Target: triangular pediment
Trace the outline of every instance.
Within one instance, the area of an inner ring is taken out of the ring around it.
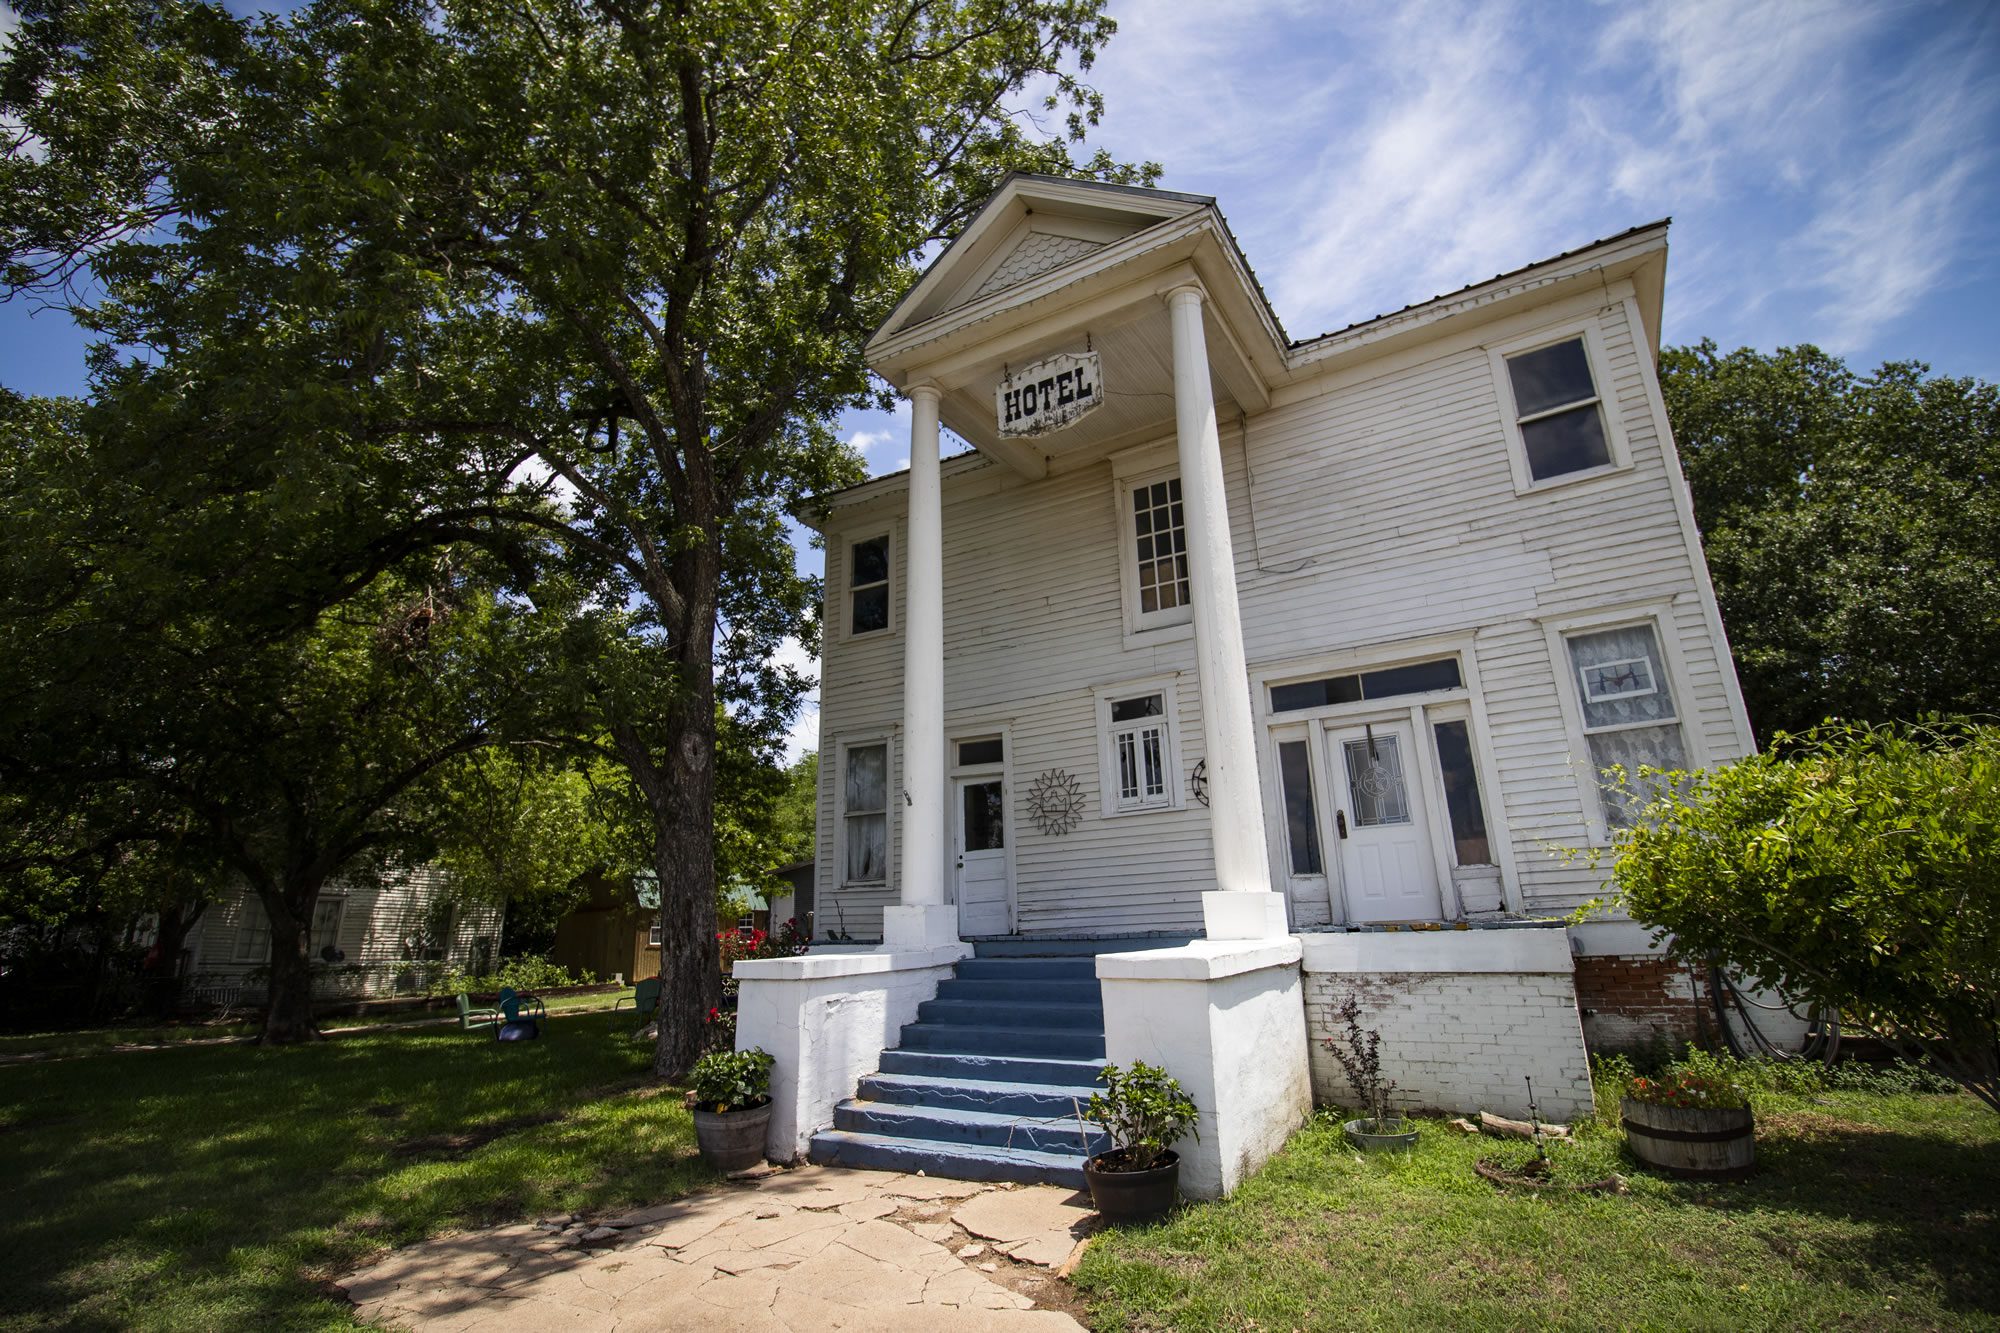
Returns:
[[[1151,189],[1019,174],[1006,179],[958,238],[949,245],[871,339],[872,344],[944,313],[982,302],[1071,264],[1080,264],[1119,240],[1212,205],[1209,198]]]

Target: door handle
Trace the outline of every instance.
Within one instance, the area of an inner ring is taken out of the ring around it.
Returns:
[[[957,868],[962,869],[964,865],[963,855],[957,857],[956,864]]]
[[[1342,839],[1347,839],[1349,835],[1347,822],[1344,810],[1339,810],[1336,814],[1336,821],[1338,836]]]

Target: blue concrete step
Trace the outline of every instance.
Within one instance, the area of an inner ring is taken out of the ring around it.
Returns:
[[[1088,1029],[1102,1033],[1104,1022],[1101,1004],[1032,1003],[1015,1001],[935,999],[920,1003],[918,1017],[920,1022],[930,1024],[1051,1030]]]
[[[997,980],[1014,981],[1036,979],[1079,981],[1096,981],[1095,958],[974,958],[961,960],[956,966],[955,975],[964,980]]]
[[[834,1129],[815,1133],[810,1144],[809,1159],[817,1164],[924,1173],[947,1179],[1058,1184],[1077,1190],[1085,1187],[1081,1156],[932,1140],[906,1139]]]
[[[926,1050],[958,1054],[1005,1055],[1047,1058],[1083,1059],[1102,1058],[1106,1051],[1102,1030],[975,1026],[921,1022],[905,1025],[900,1036],[902,1050]]]
[[[961,1109],[879,1103],[850,1099],[836,1106],[834,1128],[849,1132],[1083,1156],[1109,1150],[1109,1137],[1097,1127],[1070,1117],[1029,1117]]]
[[[1093,958],[1099,954],[1183,946],[1193,939],[1189,935],[1153,934],[1081,939],[1026,937],[973,941],[975,956],[979,959],[1036,958]]]
[[[1086,980],[1064,980],[1048,978],[1032,978],[1013,980],[989,979],[949,979],[941,983],[935,998],[941,1001],[1011,1001],[1033,1003],[1083,1004],[1101,1008],[1101,984],[1093,977]]]
[[[1101,1087],[1092,1085],[1062,1085],[1043,1082],[1021,1082],[947,1076],[881,1073],[864,1076],[859,1085],[860,1098],[881,1103],[927,1106],[1040,1117],[1074,1116]]]
[[[901,1074],[1000,1082],[1033,1083],[1042,1082],[1065,1087],[1094,1085],[1105,1062],[1102,1058],[1036,1058],[987,1053],[971,1053],[889,1048],[881,1053],[880,1073]]]

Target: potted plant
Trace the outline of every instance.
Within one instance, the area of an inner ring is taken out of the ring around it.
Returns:
[[[1147,1220],[1165,1214],[1177,1197],[1179,1157],[1170,1145],[1194,1130],[1198,1109],[1175,1078],[1163,1069],[1136,1060],[1127,1068],[1107,1064],[1098,1077],[1106,1089],[1093,1095],[1084,1113],[1110,1135],[1114,1147],[1085,1161],[1085,1175],[1096,1211],[1109,1222]]]
[[[774,1057],[759,1048],[746,1051],[713,1050],[697,1059],[690,1076],[694,1124],[701,1157],[712,1167],[723,1172],[744,1170],[763,1162],[772,1107],[769,1092]]]
[[[1412,1148],[1417,1140],[1417,1126],[1413,1121],[1389,1111],[1388,1098],[1398,1085],[1381,1077],[1380,1031],[1360,1027],[1360,1005],[1357,996],[1349,995],[1337,1013],[1346,1028],[1342,1037],[1328,1038],[1322,1043],[1342,1068],[1364,1114],[1342,1125],[1346,1138],[1362,1149]]]
[[[1678,1177],[1709,1180],[1742,1179],[1754,1169],[1754,1121],[1747,1094],[1726,1076],[1672,1070],[1658,1078],[1635,1077],[1629,1081],[1621,1098],[1621,1118],[1631,1152],[1641,1163]]]

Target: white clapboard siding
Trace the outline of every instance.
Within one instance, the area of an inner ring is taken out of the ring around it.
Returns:
[[[1441,342],[1435,357],[1291,399],[1224,431],[1222,444],[1248,666],[1255,675],[1334,653],[1441,636],[1471,639],[1483,696],[1485,739],[1501,788],[1484,794],[1495,835],[1508,838],[1528,909],[1562,910],[1600,892],[1599,873],[1556,854],[1585,844],[1589,828],[1572,745],[1544,623],[1637,606],[1666,608],[1660,630],[1676,643],[1691,697],[1678,701],[1691,752],[1720,762],[1750,749],[1735,719],[1733,671],[1709,631],[1694,552],[1677,509],[1664,423],[1655,418],[1644,335],[1615,300],[1593,314],[1605,359],[1601,397],[1622,426],[1632,466],[1603,478],[1517,495],[1489,352],[1463,333]],[[1127,647],[1120,587],[1121,520],[1110,465],[1085,466],[1030,482],[995,464],[948,467],[944,493],[946,710],[954,734],[1005,724],[1012,738],[1010,806],[1019,930],[1030,933],[1196,930],[1213,867],[1205,810],[1189,798],[1182,809],[1114,818],[1101,815],[1093,689],[1131,679],[1178,676],[1181,792],[1201,754],[1200,705],[1188,638]],[[847,541],[895,528],[894,623],[900,625],[904,581],[898,494],[869,512],[835,512],[829,521],[828,608],[821,717],[818,929],[874,937],[894,886],[876,890],[839,886],[835,753],[842,738],[894,733],[900,722],[901,634],[845,637]],[[1082,824],[1065,837],[1043,835],[1026,821],[1026,793],[1036,775],[1060,767],[1078,779],[1086,795]]]

